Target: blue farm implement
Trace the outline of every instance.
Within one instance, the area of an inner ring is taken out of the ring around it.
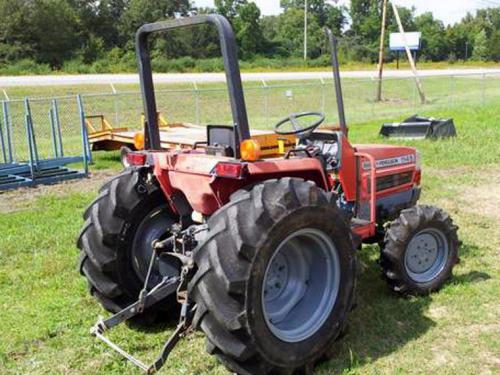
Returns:
[[[42,100],[6,101],[2,102],[2,115],[0,123],[0,191],[42,184],[51,184],[66,180],[85,177],[88,173],[88,164],[91,159],[84,120],[82,99],[78,96],[75,100],[60,99],[70,106],[74,116],[68,116],[68,123],[62,124],[59,112],[59,101],[55,99],[48,101]],[[33,104],[36,108],[36,115],[32,109]],[[83,166],[76,170],[73,165]],[[15,112],[10,108],[15,107]]]

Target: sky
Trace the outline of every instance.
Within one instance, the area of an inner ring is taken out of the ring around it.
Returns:
[[[446,25],[455,23],[461,20],[465,16],[467,12],[473,12],[477,9],[498,6],[500,6],[500,0],[395,0],[397,5],[409,7],[414,6],[416,9],[416,15],[429,11],[433,13],[436,18],[442,20]],[[259,7],[264,15],[280,14],[281,10],[279,6],[280,0],[253,0]],[[214,0],[193,0],[197,6],[209,6],[213,7]],[[340,0],[339,3],[349,5],[349,0]]]

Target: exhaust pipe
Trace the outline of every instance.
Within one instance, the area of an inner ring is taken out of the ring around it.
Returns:
[[[325,28],[325,32],[329,41],[331,52],[333,75],[334,84],[337,104],[338,114],[340,127],[342,132],[347,139],[348,136],[348,129],[346,124],[342,91],[339,66],[338,60],[337,47],[337,40],[330,28]]]

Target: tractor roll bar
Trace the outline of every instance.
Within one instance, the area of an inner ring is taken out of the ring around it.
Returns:
[[[348,135],[348,129],[346,124],[344,106],[342,90],[341,85],[339,64],[338,60],[337,47],[337,40],[330,28],[325,28],[325,32],[328,38],[331,50],[331,54],[333,75],[338,113],[340,126],[343,133],[346,138]]]
[[[136,50],[145,117],[144,129],[145,135],[145,149],[160,149],[160,138],[157,120],[157,110],[152,73],[148,40],[149,34],[203,24],[214,24],[218,31],[226,77],[234,126],[235,146],[235,157],[240,158],[239,146],[241,141],[250,138],[250,134],[246,108],[240,74],[235,37],[232,27],[225,17],[215,14],[209,14],[147,24],[140,27],[136,34]]]

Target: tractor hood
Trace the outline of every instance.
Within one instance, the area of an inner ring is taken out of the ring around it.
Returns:
[[[366,144],[362,145],[354,145],[355,149],[359,152],[370,154],[376,159],[376,169],[382,169],[391,167],[404,166],[411,164],[415,164],[417,160],[417,150],[412,147],[397,146],[378,144]]]

